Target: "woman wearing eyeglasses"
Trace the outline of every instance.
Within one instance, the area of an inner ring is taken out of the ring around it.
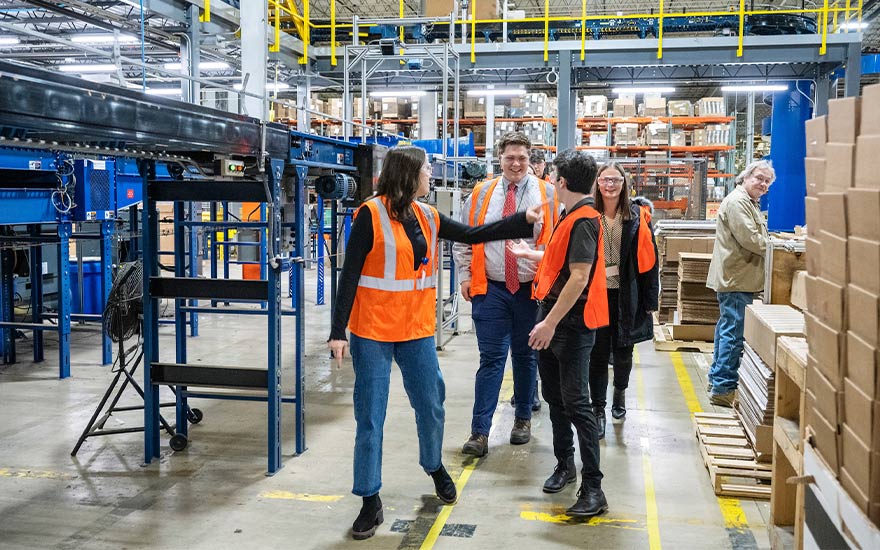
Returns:
[[[618,421],[626,418],[625,394],[632,367],[634,344],[653,339],[653,325],[652,312],[658,308],[659,280],[656,246],[651,225],[652,203],[641,197],[630,199],[629,175],[618,162],[610,162],[600,167],[593,192],[604,236],[604,252],[610,325],[597,330],[595,343],[591,354],[589,383],[593,407],[599,426],[599,438],[603,440],[605,432],[609,358],[613,353],[614,386],[611,416]]]

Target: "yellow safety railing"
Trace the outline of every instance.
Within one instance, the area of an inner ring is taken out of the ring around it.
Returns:
[[[211,22],[210,15],[211,15],[210,0],[204,0],[204,7],[202,11],[199,16],[199,21],[204,23],[205,22]]]
[[[744,48],[745,26],[746,17],[758,15],[815,15],[821,41],[819,52],[823,56],[827,49],[827,37],[830,23],[833,33],[850,32],[853,19],[862,24],[863,0],[859,0],[856,7],[851,0],[845,0],[845,5],[841,7],[841,0],[836,0],[829,6],[829,0],[823,0],[822,8],[767,10],[747,10],[745,0],[740,0],[738,11],[716,11],[672,13],[666,11],[665,0],[658,0],[658,14],[648,13],[614,15],[614,19],[623,20],[649,19],[658,21],[658,41],[657,58],[662,60],[665,19],[672,17],[714,17],[736,15],[739,19],[737,43],[737,57],[742,57]],[[476,19],[476,0],[471,1],[472,10],[468,19],[455,19],[453,25],[466,25],[470,27],[470,58],[473,63],[476,59],[477,25],[499,23],[543,23],[543,60],[549,61],[550,22],[573,22],[572,15],[550,16],[549,0],[544,0],[543,17]],[[310,21],[308,11],[308,0],[303,0],[304,16],[292,15],[294,21],[302,21],[302,29],[298,29],[306,49],[309,45],[310,29],[331,29],[331,63],[336,66],[336,33],[339,28],[354,28],[353,23],[336,21],[335,0],[330,1],[330,24],[316,24]],[[580,17],[573,20],[580,22],[580,60],[584,60],[586,56],[586,23],[613,17],[606,14],[587,15],[587,0],[582,0]],[[399,17],[404,18],[403,0],[400,0]],[[844,25],[838,25],[840,14],[843,14]],[[405,39],[402,25],[400,31],[401,43]]]

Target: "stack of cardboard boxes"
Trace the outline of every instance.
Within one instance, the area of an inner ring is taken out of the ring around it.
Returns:
[[[614,144],[618,146],[637,146],[642,144],[639,131],[639,125],[634,123],[618,123],[614,125]]]
[[[723,97],[706,97],[699,100],[696,105],[694,111],[694,115],[703,117],[710,116],[725,116],[725,102]]]
[[[863,97],[831,100],[827,117],[815,118],[807,122],[807,158],[805,162],[808,196],[806,200],[807,226],[807,338],[808,344],[806,419],[812,445],[858,506],[876,523],[880,522],[880,374],[878,370],[878,349],[880,342],[880,174],[876,168],[880,149],[880,85],[865,88]]]
[[[667,115],[667,103],[666,99],[658,95],[646,95],[644,99],[644,103],[639,105],[639,112],[640,116],[649,117],[663,117]]]
[[[660,227],[656,235],[660,265],[660,283],[661,291],[659,309],[659,319],[661,323],[671,322],[677,307],[678,297],[678,271],[679,257],[681,253],[711,253],[714,245],[714,228],[708,228],[704,231],[697,229],[684,229]]]
[[[585,96],[577,103],[578,109],[578,118],[589,117],[604,117],[607,115],[608,103],[606,96],[596,95],[592,95],[590,96]]]
[[[618,98],[613,101],[613,117],[631,117],[636,115],[636,100],[634,95],[626,94],[621,94]]]
[[[667,107],[668,115],[671,116],[693,116],[693,106],[690,101],[683,100],[668,101]]]
[[[716,293],[706,287],[709,267],[712,255],[708,253],[680,253],[678,267],[678,293],[677,300],[678,322],[686,324],[695,324],[714,325],[719,317],[719,307]]]

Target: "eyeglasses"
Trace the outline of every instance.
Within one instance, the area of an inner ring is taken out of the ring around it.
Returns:
[[[601,177],[596,181],[600,184],[607,186],[614,186],[621,185],[624,181],[624,177]]]

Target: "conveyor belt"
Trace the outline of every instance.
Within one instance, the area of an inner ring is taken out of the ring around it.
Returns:
[[[261,124],[257,119],[145,94],[141,92],[89,81],[0,60],[0,132],[13,133],[18,137],[58,142],[62,144],[93,143],[110,143],[126,149],[169,152],[206,152],[255,156],[261,152]],[[288,127],[278,124],[266,124],[265,152],[274,158],[287,159],[290,147],[290,135]]]

